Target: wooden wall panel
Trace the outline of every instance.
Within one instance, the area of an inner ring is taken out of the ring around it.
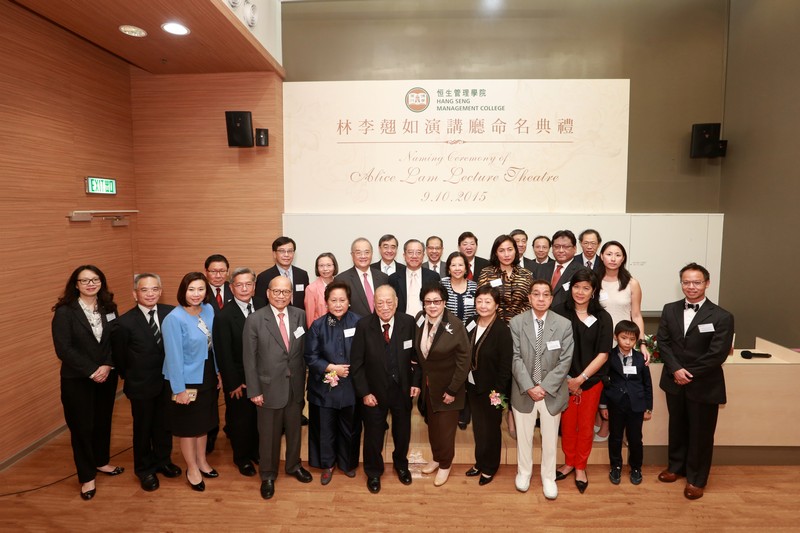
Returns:
[[[136,228],[137,271],[153,271],[161,275],[164,283],[164,300],[174,303],[180,278],[188,271],[202,270],[205,258],[212,253],[223,253],[233,266],[247,265],[258,271],[272,264],[271,241],[281,233],[283,204],[282,103],[282,80],[274,73],[207,74],[199,75],[153,75],[132,67],[131,75],[136,176],[139,213]],[[227,147],[225,110],[252,111],[254,128],[269,128],[269,147],[239,148]]]
[[[0,300],[0,364],[4,370],[0,375],[0,464],[64,423],[59,397],[59,363],[53,351],[50,329],[51,309],[72,270],[81,263],[95,263],[107,274],[111,291],[129,293],[133,261],[133,228],[112,228],[109,220],[70,224],[64,215],[75,209],[135,209],[129,65],[9,2],[0,2],[0,201],[0,247],[3,251],[4,286],[5,294]],[[84,194],[83,177],[89,175],[116,177],[119,193],[116,197],[90,198]]]

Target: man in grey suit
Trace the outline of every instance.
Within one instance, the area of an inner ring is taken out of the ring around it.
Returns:
[[[350,310],[363,317],[370,315],[374,310],[374,293],[378,286],[388,284],[389,277],[377,268],[370,265],[373,254],[373,250],[370,241],[360,236],[351,243],[351,255],[354,266],[336,276],[335,281],[347,284],[351,288]]]
[[[279,465],[282,432],[286,437],[285,472],[304,483],[312,482],[312,475],[303,468],[300,460],[301,426],[305,379],[304,347],[305,333],[305,311],[289,306],[292,295],[292,284],[288,277],[278,276],[271,280],[267,292],[269,304],[249,315],[246,320],[243,335],[243,363],[248,397],[257,407],[257,419],[259,435],[259,470],[262,481],[261,494],[264,499],[272,498]]]
[[[532,452],[535,423],[539,416],[542,444],[541,476],[544,496],[551,501],[557,497],[558,491],[555,483],[558,430],[561,413],[566,409],[569,395],[566,381],[572,358],[574,346],[572,328],[570,321],[548,310],[553,298],[549,284],[543,280],[537,280],[532,285],[529,296],[532,312],[523,312],[510,320],[513,345],[511,406],[516,424],[518,469],[515,484],[518,491],[525,492],[529,489],[533,463]]]

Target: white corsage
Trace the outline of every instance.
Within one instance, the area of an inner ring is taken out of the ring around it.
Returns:
[[[445,326],[445,331],[450,334],[452,335],[454,333],[452,327],[450,323],[446,323]]]

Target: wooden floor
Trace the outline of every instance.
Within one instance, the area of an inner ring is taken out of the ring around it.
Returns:
[[[616,487],[608,482],[606,465],[589,465],[590,486],[584,495],[578,493],[572,478],[559,482],[559,498],[555,501],[544,500],[537,470],[528,493],[520,494],[514,488],[515,465],[503,465],[494,482],[481,488],[476,479],[463,476],[472,458],[454,466],[449,483],[436,489],[432,477],[421,474],[421,464],[412,465],[413,484],[408,487],[401,485],[388,464],[380,494],[368,494],[361,469],[353,480],[337,473],[327,487],[319,485],[319,472],[311,469],[315,482],[305,485],[282,475],[277,479],[275,496],[270,502],[260,499],[258,478],[243,478],[232,463],[229,444],[223,435],[209,461],[220,473],[219,479],[207,480],[204,494],[191,491],[185,479],[161,479],[161,488],[152,494],[142,491],[132,469],[130,406],[124,397],[117,401],[112,442],[113,463],[127,468],[122,476],[97,478],[97,496],[90,502],[81,501],[66,431],[0,474],[0,531],[309,531],[316,528],[331,531],[490,531],[573,531],[584,528],[615,530],[799,531],[800,523],[797,500],[800,489],[800,467],[715,466],[704,498],[691,503],[682,496],[683,483],[663,484],[655,479],[660,467],[645,466],[642,486],[632,486],[624,475],[622,484]],[[184,466],[177,446],[172,458],[177,465]],[[417,452],[426,457],[430,451],[417,446]],[[424,432],[417,426],[415,438]]]

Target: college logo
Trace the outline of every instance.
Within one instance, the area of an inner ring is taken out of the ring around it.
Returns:
[[[416,87],[408,91],[405,98],[405,102],[408,109],[413,112],[422,112],[429,106],[430,100],[428,92],[422,88]]]

